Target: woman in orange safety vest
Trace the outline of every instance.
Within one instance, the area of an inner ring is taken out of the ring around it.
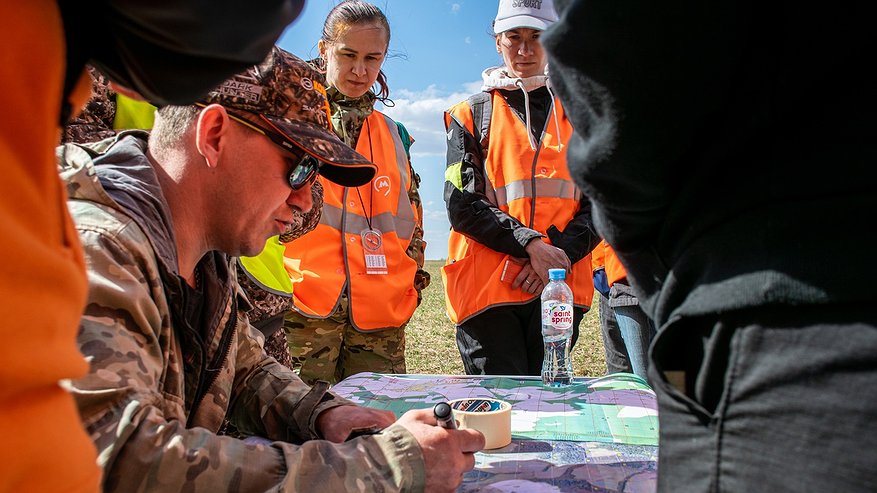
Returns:
[[[451,227],[447,264],[442,269],[448,315],[457,326],[456,340],[467,374],[540,375],[543,353],[539,292],[547,281],[549,268],[564,268],[568,271],[567,281],[574,294],[574,332],[571,343],[575,344],[580,320],[590,305],[593,289],[589,253],[599,239],[593,231],[589,203],[573,183],[567,167],[565,145],[573,130],[558,99],[550,92],[546,73],[547,59],[539,41],[540,33],[557,18],[551,2],[516,2],[501,0],[494,26],[497,53],[501,53],[505,65],[484,70],[482,92],[451,108],[444,114],[448,140],[445,196]]]
[[[402,135],[395,121],[373,108],[376,100],[386,98],[388,90],[381,67],[387,51],[390,35],[388,20],[376,6],[360,1],[341,2],[328,14],[318,46],[320,53],[319,65],[325,70],[330,112],[336,135],[378,166],[378,171],[371,183],[360,187],[343,187],[324,180],[324,206],[320,223],[313,232],[287,245],[285,253],[287,268],[293,280],[293,308],[284,322],[294,367],[299,368],[301,378],[308,383],[318,380],[334,382],[361,371],[405,374],[404,329],[419,302],[420,292],[428,283],[428,274],[422,270],[424,249],[421,212],[417,184],[419,179],[411,167]],[[376,81],[381,88],[377,95],[370,90]]]

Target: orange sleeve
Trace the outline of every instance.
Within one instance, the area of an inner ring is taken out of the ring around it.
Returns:
[[[5,48],[0,57],[0,78],[3,82],[0,103],[7,117],[0,119],[0,161],[5,174],[0,183],[0,221],[4,232],[0,245],[0,298],[5,303],[4,320],[0,328],[0,434],[4,441],[0,456],[3,472],[0,493],[16,491],[99,491],[100,475],[95,449],[82,426],[72,396],[60,387],[59,380],[82,376],[89,367],[76,346],[76,336],[86,297],[87,284],[81,249],[66,207],[66,194],[57,173],[53,150],[59,138],[58,122],[65,62],[61,20],[55,0],[34,0],[26,2],[0,2],[0,18],[9,20],[0,31]]]
[[[605,249],[609,247],[605,242],[605,240],[601,240],[593,250],[592,249],[591,256],[592,270],[597,270],[605,266]]]
[[[626,278],[626,270],[612,248],[606,243],[605,250],[605,268],[608,282],[610,286],[618,281]]]

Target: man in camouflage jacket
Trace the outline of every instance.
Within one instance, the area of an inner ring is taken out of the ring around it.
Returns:
[[[69,384],[86,427],[98,449],[100,465],[105,468],[104,491],[149,491],[238,492],[311,490],[318,484],[321,491],[451,491],[474,464],[472,453],[484,445],[478,432],[437,428],[430,410],[411,411],[394,423],[391,413],[357,407],[328,391],[326,385],[309,386],[262,351],[262,336],[249,323],[245,312],[251,308],[237,282],[233,258],[219,251],[220,246],[234,255],[253,254],[280,225],[290,229],[310,207],[310,181],[293,180],[305,161],[297,152],[263,137],[284,138],[322,158],[322,174],[352,184],[370,178],[371,164],[315,128],[327,126],[305,64],[276,48],[266,62],[207,95],[204,107],[170,107],[159,110],[153,135],[133,130],[92,146],[66,145],[58,149],[62,177],[68,187],[69,206],[83,244],[89,276],[89,300],[82,319],[78,341],[90,364],[90,374]],[[270,443],[250,443],[216,433],[226,418],[245,434],[267,437]],[[306,136],[289,133],[292,119],[310,122]],[[380,434],[344,440],[363,428],[384,428]],[[248,91],[249,105],[233,91]],[[268,204],[285,192],[285,204]],[[257,216],[271,207],[270,218]],[[222,182],[232,189],[214,188]]]

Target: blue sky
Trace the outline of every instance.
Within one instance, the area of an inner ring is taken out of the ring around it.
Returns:
[[[442,197],[444,179],[446,135],[442,121],[442,111],[479,90],[482,69],[502,63],[489,30],[496,13],[497,0],[448,1],[444,0],[377,0],[373,2],[387,15],[391,29],[389,56],[383,67],[387,77],[395,107],[382,109],[390,116],[404,124],[416,141],[412,148],[412,164],[422,179],[420,191],[424,210],[424,226],[428,259],[446,258],[449,225]],[[326,15],[338,1],[334,0],[308,0],[302,14],[285,32],[278,43],[283,48],[303,58],[317,57],[317,44]]]

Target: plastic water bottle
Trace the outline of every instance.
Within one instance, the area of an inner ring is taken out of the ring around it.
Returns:
[[[573,372],[571,359],[569,354],[571,340],[573,332],[573,297],[571,289],[565,282],[566,273],[565,269],[549,269],[549,282],[544,288],[541,295],[542,319],[542,333],[544,345],[544,356],[542,368],[542,380],[544,385],[556,387],[568,385],[572,382]]]

